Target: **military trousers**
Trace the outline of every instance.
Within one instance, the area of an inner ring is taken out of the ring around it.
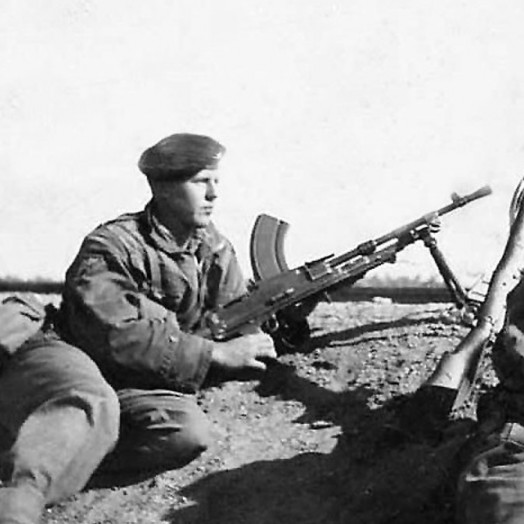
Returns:
[[[117,392],[121,410],[120,424],[120,438],[114,451],[108,455],[100,467],[100,472],[105,474],[112,473],[135,475],[152,474],[162,471],[180,468],[196,458],[207,449],[211,441],[210,425],[206,416],[198,406],[194,396],[167,390],[122,389]]]
[[[82,351],[60,340],[55,333],[38,335],[26,343],[14,356],[0,375],[0,472],[3,482],[0,492],[0,524],[35,524],[45,506],[82,490],[97,468],[107,473],[138,472],[157,472],[182,466],[200,454],[210,442],[209,423],[193,397],[166,390],[114,390],[106,381],[93,361]]]
[[[524,426],[515,422],[510,422],[503,425],[500,429],[479,437],[473,447],[458,479],[457,506],[457,524],[524,524]]]

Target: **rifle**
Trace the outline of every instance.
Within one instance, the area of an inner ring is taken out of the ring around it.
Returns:
[[[469,396],[478,374],[479,367],[483,354],[494,342],[501,329],[506,310],[506,301],[509,294],[519,282],[522,277],[524,269],[524,207],[521,202],[524,192],[524,178],[515,191],[510,208],[510,233],[503,253],[490,279],[486,295],[477,313],[476,323],[453,351],[444,354],[433,373],[416,392],[410,403],[411,415],[406,414],[405,427],[413,426],[411,419],[418,425],[422,423],[428,427],[423,430],[438,429],[446,420],[451,411],[459,408]],[[420,417],[421,413],[426,413],[425,420]]]
[[[447,285],[459,302],[466,303],[466,295],[438,249],[430,227],[440,217],[475,200],[491,194],[491,187],[485,186],[470,194],[461,197],[453,193],[451,203],[377,238],[360,244],[353,249],[338,256],[329,255],[292,269],[288,267],[283,254],[283,240],[289,224],[267,215],[259,215],[253,229],[250,245],[251,261],[255,278],[249,293],[220,307],[206,316],[203,327],[197,333],[218,341],[226,340],[261,327],[287,348],[298,347],[309,338],[309,326],[305,317],[326,293],[342,285],[352,285],[369,271],[386,263],[395,262],[397,253],[420,239],[428,247]]]

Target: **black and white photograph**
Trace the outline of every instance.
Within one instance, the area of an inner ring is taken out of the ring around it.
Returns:
[[[0,11],[0,524],[523,524],[524,515],[524,4],[516,0],[243,0],[3,0]]]

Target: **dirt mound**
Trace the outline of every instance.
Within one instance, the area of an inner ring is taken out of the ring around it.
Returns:
[[[301,352],[281,356],[261,382],[234,382],[202,392],[201,401],[214,425],[215,446],[198,460],[182,469],[122,487],[92,488],[47,511],[44,524],[84,523],[273,524],[278,522],[350,524],[451,524],[453,520],[452,478],[457,451],[472,424],[472,410],[467,408],[439,441],[413,440],[395,430],[396,415],[406,399],[433,369],[443,352],[454,348],[469,328],[457,324],[456,314],[448,304],[401,305],[384,301],[320,304],[311,316],[312,340]],[[481,387],[489,387],[495,380],[489,370]]]

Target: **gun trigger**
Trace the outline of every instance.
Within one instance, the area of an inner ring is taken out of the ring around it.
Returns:
[[[279,325],[278,321],[275,315],[273,314],[263,323],[262,327],[263,331],[269,334],[275,333],[278,331]]]

